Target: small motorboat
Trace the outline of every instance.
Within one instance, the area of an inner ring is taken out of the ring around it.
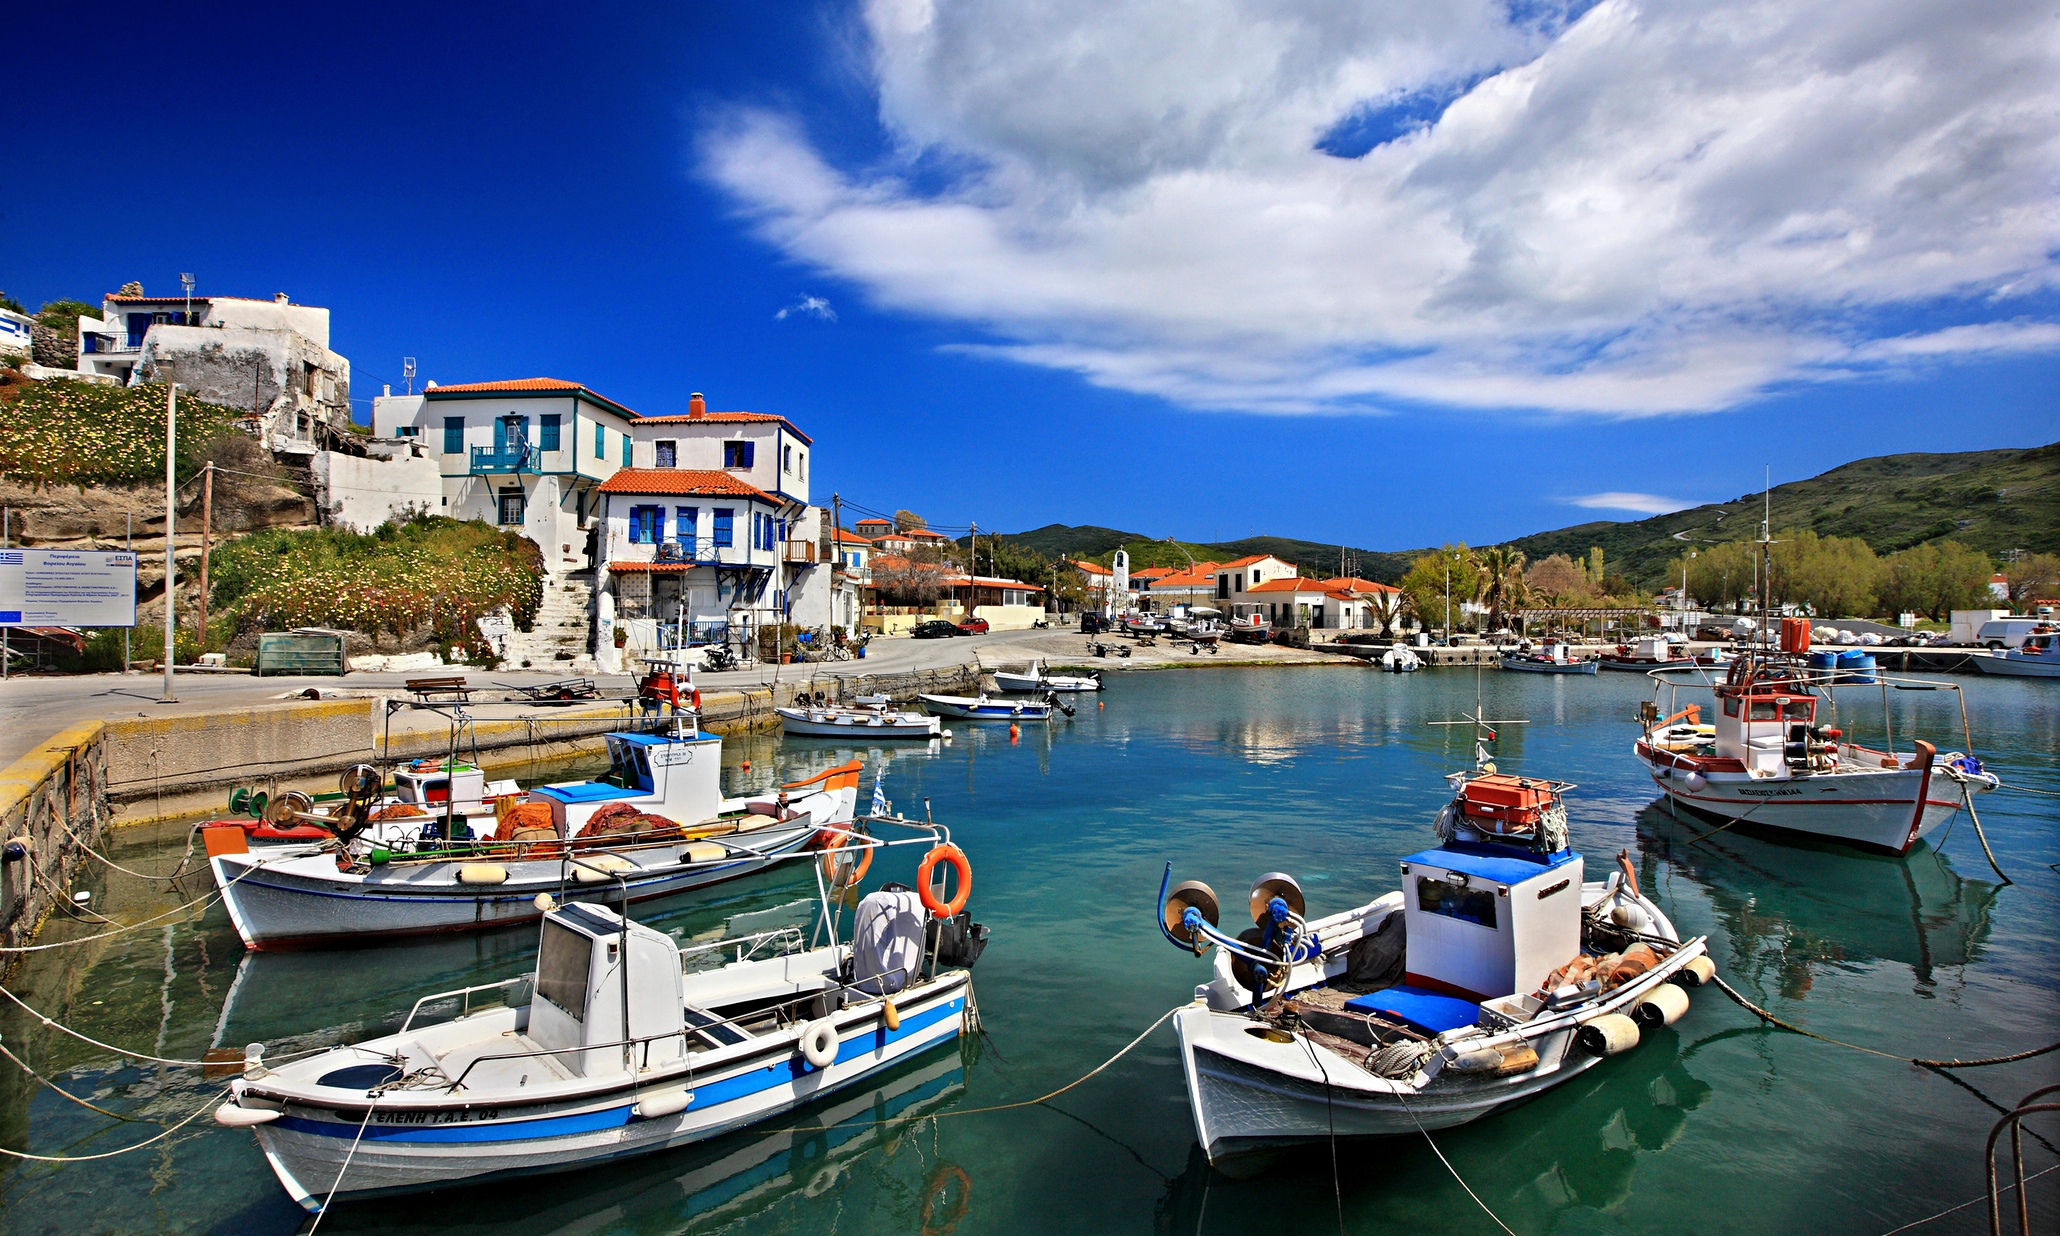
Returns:
[[[1593,658],[1580,658],[1572,654],[1568,645],[1558,641],[1547,641],[1535,651],[1504,653],[1500,663],[1502,669],[1523,672],[1569,674],[1596,674],[1599,662]]]
[[[796,701],[795,705],[778,707],[774,711],[782,718],[782,731],[789,736],[857,739],[894,738],[929,739],[943,736],[940,718],[923,712],[895,710],[885,696],[862,696],[846,704],[834,704],[819,694],[816,698]]]
[[[1048,694],[1042,699],[997,699],[987,696],[971,697],[919,694],[918,698],[929,711],[937,715],[977,721],[1048,721],[1056,708],[1070,717],[1074,711],[1058,700],[1055,695]]]
[[[1166,620],[1157,615],[1145,612],[1133,612],[1121,615],[1118,620],[1119,631],[1123,634],[1143,638],[1152,638],[1170,631]]]
[[[1257,645],[1267,643],[1271,636],[1270,621],[1262,615],[1254,615],[1246,618],[1232,618],[1224,625],[1223,634],[1232,643]]]
[[[1100,691],[1103,685],[1099,670],[1086,675],[1050,674],[1041,660],[1033,663],[1023,672],[997,670],[992,672],[998,690],[1010,693],[1074,692]]]
[[[1414,672],[1423,669],[1424,662],[1414,651],[1405,646],[1397,644],[1383,652],[1378,663],[1384,672],[1400,673]]]
[[[1438,846],[1401,859],[1402,890],[1328,917],[1307,919],[1301,885],[1284,872],[1262,875],[1235,910],[1255,923],[1236,936],[1218,925],[1218,898],[1201,882],[1162,883],[1158,929],[1174,946],[1199,955],[1214,947],[1213,978],[1173,1017],[1197,1139],[1212,1166],[1342,1136],[1411,1134],[1464,1124],[1526,1100],[1637,1046],[1642,1029],[1674,1023],[1689,1007],[1688,990],[1714,976],[1703,937],[1685,940],[1640,888],[1626,852],[1606,880],[1586,880],[1583,857],[1568,847],[1564,783],[1479,771],[1450,777],[1456,794],[1437,819]]]
[[[317,1214],[337,1201],[499,1180],[521,1180],[697,1142],[780,1115],[948,1043],[973,1027],[970,973],[988,934],[966,911],[971,866],[941,827],[876,816],[867,823],[911,829],[919,835],[885,842],[867,831],[838,830],[842,845],[820,857],[859,856],[828,882],[813,942],[795,928],[686,946],[606,905],[545,903],[534,969],[501,982],[422,996],[393,1033],[272,1065],[254,1043],[215,1120],[225,1127],[251,1129],[276,1176],[296,1203]],[[858,901],[850,943],[839,943],[832,901],[861,874],[875,847],[927,843],[917,891],[894,885]],[[959,878],[951,901],[927,878],[942,864]]]
[[[1613,651],[1601,655],[1597,661],[1598,668],[1604,670],[1636,672],[1645,672],[1664,666],[1689,666],[1698,662],[1682,653],[1678,645],[1663,636],[1639,638],[1634,644],[1617,644]]]
[[[1970,657],[1984,674],[2023,677],[2060,678],[2060,635],[2049,632],[2035,632],[2028,636],[2020,647],[1989,655]]]

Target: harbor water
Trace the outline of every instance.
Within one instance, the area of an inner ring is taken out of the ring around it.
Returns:
[[[994,934],[974,973],[986,1033],[752,1132],[611,1166],[335,1208],[322,1232],[601,1233],[1410,1232],[1495,1232],[1454,1173],[1514,1232],[1885,1233],[1983,1195],[1982,1145],[1999,1109],[2060,1076],[2060,1055],[1947,1074],[1772,1029],[1707,987],[1680,1022],[1530,1103],[1435,1137],[1414,1137],[1311,1146],[1251,1180],[1222,1177],[1199,1158],[1170,1030],[1162,1028],[1108,1070],[1043,1107],[949,1116],[1042,1095],[1098,1066],[1206,979],[1207,963],[1168,947],[1153,926],[1162,869],[1210,882],[1232,907],[1258,873],[1282,869],[1302,880],[1313,917],[1398,887],[1397,859],[1429,845],[1446,773],[1472,765],[1470,729],[1431,725],[1482,705],[1499,724],[1493,753],[1502,770],[1569,779],[1572,840],[1598,879],[1620,848],[1684,935],[1707,933],[1719,972],[1751,1000],[1812,1031],[1901,1057],[1987,1057],[2060,1038],[2060,798],[2004,789],[1976,803],[2009,887],[1992,872],[1964,815],[1904,859],[1776,840],[1669,813],[1631,758],[1635,709],[1651,687],[1640,675],[1567,678],[1446,669],[1399,677],[1346,667],[1109,674],[1109,690],[1048,729],[956,723],[948,745],[868,748],[762,735],[725,744],[729,792],[772,785],[854,755],[887,768],[885,790],[901,813],[933,812],[974,861],[974,913]],[[246,955],[220,907],[35,956],[9,987],[52,1019],[105,1042],[176,1059],[261,1041],[273,1055],[369,1037],[395,1028],[419,994],[515,975],[533,955],[534,929],[333,951]],[[205,1116],[141,1150],[92,1162],[0,1164],[0,1228],[8,1232],[296,1232],[310,1222],[280,1190],[248,1131],[219,1129]],[[0,1010],[0,1046],[98,1111],[70,1102],[0,1058],[0,1147],[76,1158],[121,1150],[218,1101],[225,1078],[121,1057],[65,1036],[11,1005]],[[1964,680],[1978,754],[2012,787],[2060,792],[2060,692],[2037,681]],[[815,921],[814,879],[800,864],[637,912],[684,943]],[[1837,723],[1874,746],[1885,728],[1961,748],[1954,693],[1843,688]],[[205,870],[152,882],[96,866],[80,879],[94,914],[134,924],[208,892]],[[109,854],[138,872],[169,872],[181,862],[185,832],[118,832]],[[2031,1185],[2034,1228],[2060,1231],[2060,1172]],[[84,911],[46,926],[43,944],[107,931]],[[1927,1233],[1981,1230],[1979,1201],[1914,1230]],[[914,853],[888,851],[866,881],[913,880]],[[2056,1162],[2051,1142],[2026,1137],[2029,1170]]]

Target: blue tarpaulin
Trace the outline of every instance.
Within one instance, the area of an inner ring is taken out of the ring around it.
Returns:
[[[1388,1016],[1424,1033],[1435,1034],[1460,1027],[1476,1024],[1480,1010],[1475,1002],[1404,985],[1353,998],[1343,1006],[1349,1011]]]

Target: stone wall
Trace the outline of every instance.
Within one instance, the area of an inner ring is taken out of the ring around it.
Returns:
[[[107,744],[103,722],[87,722],[58,732],[40,749],[25,756],[0,773],[0,942],[12,948],[27,944],[59,899],[66,898],[79,865],[86,860],[80,846],[96,844],[110,817],[107,793]],[[22,955],[11,953],[0,967],[0,979],[8,978]]]

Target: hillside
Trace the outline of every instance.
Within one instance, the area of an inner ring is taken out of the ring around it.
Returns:
[[[1776,486],[1770,493],[1773,528],[1811,530],[1821,536],[1858,537],[1880,555],[1947,537],[1998,558],[2006,550],[2060,552],[2060,443],[2037,448],[1958,453],[1891,455],[1858,460],[1809,479]],[[1642,584],[1657,582],[1669,563],[1694,544],[1752,539],[1758,535],[1763,496],[1754,492],[1727,503],[1711,504],[1633,522],[1596,521],[1508,541],[1534,561],[1560,552],[1577,558],[1598,545],[1611,568]]]
[[[1222,543],[1170,543],[1134,533],[1093,525],[1072,526],[1053,524],[1026,532],[997,534],[1016,546],[1050,557],[1085,558],[1106,563],[1117,548],[1128,550],[1133,571],[1154,566],[1185,566],[1190,555],[1196,560],[1228,561],[1255,554],[1270,554],[1301,566],[1306,574],[1327,576],[1338,572],[1341,547],[1281,537],[1255,537]],[[1406,556],[1376,551],[1346,548],[1360,577],[1385,582],[1396,581],[1407,568]]]

